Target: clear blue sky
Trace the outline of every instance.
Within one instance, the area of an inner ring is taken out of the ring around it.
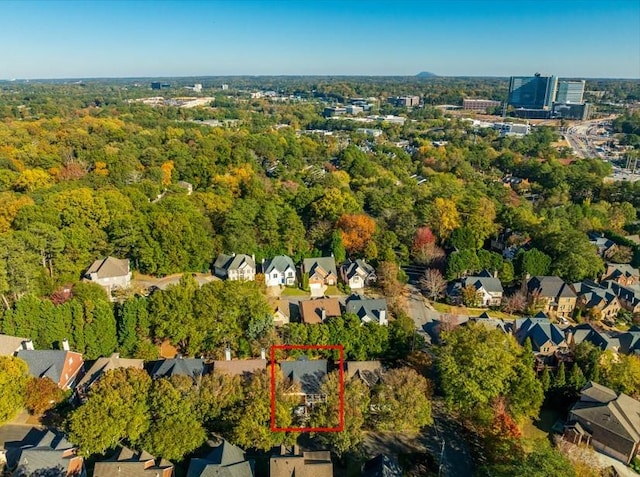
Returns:
[[[157,76],[314,74],[413,75],[424,70],[443,75],[507,76],[542,72],[567,77],[617,77],[640,78],[640,0],[499,0],[379,1],[375,0],[155,1],[0,1],[0,79]]]

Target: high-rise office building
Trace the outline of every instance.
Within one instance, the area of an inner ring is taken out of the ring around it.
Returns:
[[[557,103],[574,103],[579,104],[583,102],[583,97],[585,86],[585,80],[558,80],[557,91],[555,101]]]
[[[509,91],[508,104],[516,108],[551,110],[554,99],[557,85],[557,78],[554,76],[543,76],[537,73],[533,76],[523,77],[511,77],[510,82]]]

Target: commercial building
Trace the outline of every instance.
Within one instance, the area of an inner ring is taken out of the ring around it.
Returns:
[[[515,76],[510,78],[508,104],[515,108],[534,109],[551,110],[555,95],[557,84],[557,78],[554,76],[542,76],[539,72],[532,76]]]
[[[585,86],[585,80],[558,80],[557,89],[555,100],[556,103],[570,103],[579,104],[583,103],[583,98]]]
[[[489,109],[499,107],[503,104],[499,101],[485,99],[463,99],[463,110],[482,111],[486,112]]]
[[[420,103],[420,96],[403,96],[391,97],[387,99],[388,103],[396,107],[409,107],[418,106]]]

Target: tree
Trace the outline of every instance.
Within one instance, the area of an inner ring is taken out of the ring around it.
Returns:
[[[270,406],[270,378],[265,370],[254,373],[248,385],[245,389],[245,393],[238,419],[233,424],[233,429],[230,436],[230,440],[240,447],[261,449],[266,451],[277,445],[285,444],[290,445],[295,443],[297,437],[296,433],[280,432],[272,432],[270,426],[271,413]],[[284,382],[282,375],[278,370],[276,374],[275,413],[276,425],[282,428],[291,427],[293,423],[293,411],[298,403],[297,397],[292,394],[287,394],[285,390],[290,389],[289,384]]]
[[[148,400],[149,391],[151,387],[151,379],[146,371],[132,368],[109,370],[92,386],[87,401],[71,413],[66,422],[66,428],[72,441],[79,444],[81,454],[87,456],[98,453],[103,454],[108,450],[115,448],[123,439],[127,439],[132,445],[136,446],[144,434],[148,431],[150,424],[150,410]]]
[[[430,299],[434,301],[441,298],[447,286],[447,282],[440,271],[436,269],[427,269],[420,281],[420,285]]]
[[[6,422],[12,419],[20,410],[24,404],[25,392],[25,387],[28,381],[28,366],[24,361],[16,357],[0,356],[0,423]]]
[[[32,415],[41,415],[63,400],[64,395],[62,391],[57,384],[47,377],[39,378],[31,377],[27,383],[25,393],[25,406]]]
[[[377,275],[378,280],[377,281],[379,287],[384,296],[392,300],[397,300],[400,296],[402,292],[403,286],[398,278],[400,270],[396,263],[385,261],[380,264],[378,268]]]
[[[340,432],[322,432],[314,435],[322,444],[335,452],[338,456],[342,456],[347,452],[357,450],[364,437],[363,427],[369,412],[370,400],[369,389],[361,380],[353,379],[344,383],[344,430]],[[340,407],[339,398],[339,373],[336,371],[328,374],[321,386],[321,392],[327,396],[327,401],[313,406],[310,423],[314,427],[338,427]]]
[[[469,227],[463,226],[454,230],[451,234],[449,241],[452,247],[453,247],[457,250],[463,250],[468,249],[475,250],[479,247],[477,238],[473,231]]]
[[[346,252],[345,248],[343,244],[342,235],[339,231],[336,231],[332,234],[331,239],[330,247],[336,263],[343,263],[346,259]]]
[[[231,421],[234,419],[228,416],[229,413],[234,414],[237,404],[243,400],[243,390],[240,376],[232,376],[225,373],[219,373],[215,371],[204,376],[201,381],[198,387],[198,397],[196,407],[197,413],[201,420],[205,422],[208,428],[217,429],[221,429],[224,425],[224,421]]]
[[[527,305],[526,293],[522,290],[518,290],[511,295],[503,299],[502,306],[503,311],[510,314],[519,313],[524,313],[526,309]]]
[[[162,378],[154,381],[149,394],[149,404],[151,416],[151,422],[147,431],[141,438],[141,447],[154,455],[158,455],[170,460],[181,460],[185,455],[199,447],[205,440],[206,434],[200,420],[194,411],[193,381],[188,376],[185,381]],[[180,438],[168,439],[167,435],[176,435]]]
[[[523,278],[527,273],[531,276],[544,276],[548,274],[551,263],[551,257],[550,257],[536,248],[533,248],[527,251],[520,249],[515,257],[516,269],[516,273]]]
[[[470,307],[477,307],[481,305],[481,295],[472,283],[462,288],[461,293],[462,301],[465,306]]]
[[[498,397],[505,397],[511,414],[517,417],[533,414],[538,394],[528,372],[533,373],[533,369],[528,369],[521,360],[526,359],[525,354],[512,337],[496,330],[488,330],[484,327],[471,325],[457,328],[451,332],[444,332],[442,339],[444,344],[438,349],[437,367],[441,386],[448,406],[479,422],[487,422],[492,414],[490,407],[491,402]],[[533,389],[535,394],[532,401],[525,395]],[[520,388],[518,380],[525,380]],[[513,402],[509,402],[510,397],[514,397]]]
[[[460,226],[460,217],[456,205],[452,200],[440,197],[436,197],[429,210],[429,223],[440,239],[441,243],[448,238],[452,231]]]
[[[560,391],[564,389],[566,385],[566,380],[565,367],[564,362],[561,362],[557,370],[553,380],[553,388]]]
[[[578,364],[574,363],[569,374],[568,383],[569,387],[575,392],[577,393],[586,385],[586,380],[582,371]]]
[[[551,375],[547,366],[545,366],[541,375],[540,378],[541,383],[543,391],[546,392],[550,389],[551,385]]]
[[[467,274],[477,272],[480,268],[480,263],[475,250],[465,249],[466,250],[456,251],[450,254],[447,260],[446,274],[445,275],[448,280],[452,280],[467,275]]]
[[[487,469],[489,475],[496,477],[576,477],[576,473],[571,463],[564,455],[554,448],[545,440],[540,440],[532,451],[523,457],[517,454],[509,462],[489,465]]]
[[[375,220],[368,215],[360,214],[351,215],[347,214],[341,216],[336,225],[340,231],[342,242],[349,254],[358,254],[362,252],[371,240],[375,232],[376,226]]]
[[[387,430],[417,432],[422,427],[432,423],[430,398],[431,392],[429,382],[414,370],[410,368],[400,368],[387,371],[383,376],[380,383],[373,390],[372,404],[376,410],[373,418],[375,427],[380,430]]]

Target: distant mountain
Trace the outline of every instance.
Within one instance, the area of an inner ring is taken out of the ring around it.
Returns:
[[[424,71],[417,74],[416,77],[421,78],[425,78],[436,77],[437,75],[433,73],[425,71]]]

